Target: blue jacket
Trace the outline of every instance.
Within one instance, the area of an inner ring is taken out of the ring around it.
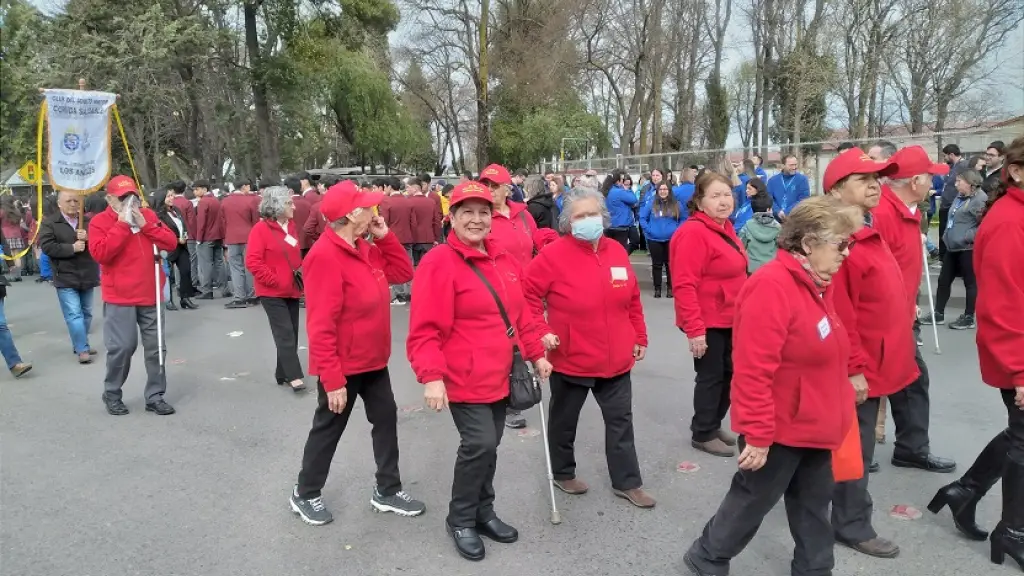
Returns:
[[[628,228],[634,225],[635,221],[634,216],[633,209],[638,203],[638,199],[634,193],[617,184],[610,189],[606,199],[606,203],[610,216],[610,228]]]
[[[685,208],[680,205],[680,214],[678,218],[673,218],[668,212],[655,211],[656,202],[652,201],[643,207],[640,214],[640,225],[648,241],[663,242],[668,242],[677,229],[685,219],[684,213]]]
[[[788,177],[781,173],[769,178],[766,184],[768,192],[773,197],[773,210],[775,215],[781,214],[787,214],[801,201],[810,196],[809,181],[805,175],[798,173]]]
[[[516,202],[521,203],[525,203],[525,196],[524,191],[522,187],[514,184],[511,184],[511,190],[510,199]]]
[[[746,185],[742,184],[734,188],[735,205],[736,207],[730,218],[734,225],[734,229],[741,230],[746,223],[752,218],[753,214],[750,198],[746,195]]]
[[[689,214],[687,204],[692,197],[695,191],[695,187],[694,183],[682,183],[672,188],[673,195],[680,205],[681,216],[684,221],[689,217]]]
[[[649,182],[639,189],[639,205],[642,212],[644,207],[650,204],[654,197],[656,189],[653,182]]]

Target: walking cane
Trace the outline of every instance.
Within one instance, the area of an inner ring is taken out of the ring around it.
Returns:
[[[538,404],[542,431],[542,439],[544,446],[547,475],[551,505],[551,516],[550,520],[553,525],[557,525],[561,523],[560,513],[557,508],[553,475],[550,452],[548,441],[548,433],[543,403],[543,397]]]
[[[157,325],[158,347],[158,354],[160,371],[162,375],[164,371],[163,339],[162,304],[162,288],[160,284],[160,273],[162,265],[159,249],[154,244],[153,248],[154,254],[154,268],[156,301]]]
[[[935,343],[935,348],[934,352],[937,356],[942,354],[939,341],[935,311],[932,289],[930,281],[930,274],[928,262],[928,253],[926,245],[922,242],[922,252],[924,260],[924,267],[926,275],[927,289],[929,300],[929,309],[931,313],[932,324]]]

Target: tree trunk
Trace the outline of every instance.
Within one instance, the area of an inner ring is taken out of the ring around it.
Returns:
[[[250,64],[250,80],[253,97],[257,132],[261,154],[261,174],[264,179],[277,179],[280,175],[280,159],[276,141],[271,121],[271,114],[268,100],[268,90],[263,74],[261,49],[259,43],[257,25],[257,4],[253,1],[246,1],[244,5],[245,42]]]

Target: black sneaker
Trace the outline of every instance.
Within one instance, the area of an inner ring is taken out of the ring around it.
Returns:
[[[146,411],[153,412],[158,415],[164,416],[167,415],[171,415],[175,413],[175,409],[161,398],[155,402],[146,404]]]
[[[527,423],[526,419],[521,414],[519,411],[514,411],[510,410],[506,413],[505,424],[506,427],[512,429],[521,429],[526,427]]]
[[[973,315],[962,314],[955,320],[949,324],[949,329],[960,330],[976,329],[976,323]]]
[[[290,498],[290,505],[293,512],[299,515],[302,520],[306,523],[313,526],[319,526],[327,524],[333,521],[333,516],[322,503],[322,496],[318,496],[310,499],[303,499],[298,496],[296,485]]]
[[[243,309],[248,307],[245,301],[233,300],[223,306],[227,309]]]
[[[945,324],[944,315],[943,313],[938,313],[934,313],[926,314],[919,319],[920,324],[925,325],[933,325],[933,317],[934,319],[934,324],[939,325]]]
[[[370,503],[372,507],[379,512],[390,512],[403,517],[411,517],[421,515],[425,510],[425,506],[422,502],[412,499],[405,491],[400,491],[393,495],[383,497],[375,487]]]
[[[129,414],[129,410],[120,399],[110,399],[104,398],[104,403],[109,414],[116,416],[125,415]]]

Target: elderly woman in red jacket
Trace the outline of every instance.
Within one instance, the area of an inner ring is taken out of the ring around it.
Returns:
[[[298,237],[300,231],[298,226],[293,220],[294,206],[290,190],[282,186],[275,186],[264,189],[259,206],[260,220],[250,231],[246,248],[245,263],[254,280],[254,291],[267,315],[275,345],[277,358],[275,376],[278,385],[288,384],[295,393],[306,389],[302,367],[298,355],[299,312],[302,288],[296,279],[295,271],[300,269],[302,262]]]
[[[626,251],[621,244],[603,235],[609,218],[602,193],[591,189],[578,189],[565,196],[558,227],[567,234],[545,248],[527,267],[524,279],[524,289],[527,301],[536,317],[543,318],[546,304],[548,332],[558,339],[548,342],[552,364],[549,442],[555,485],[567,494],[580,495],[588,491],[588,485],[576,477],[574,446],[580,412],[591,391],[600,407],[605,421],[605,453],[614,494],[641,508],[652,508],[656,501],[645,492],[634,443],[631,371],[636,361],[643,359],[646,353],[647,337],[639,286]]]
[[[357,396],[362,398],[367,419],[370,423],[374,457],[377,464],[376,483],[369,502],[375,510],[405,517],[416,516],[426,511],[423,503],[413,499],[403,490],[398,467],[397,409],[387,365],[391,354],[390,302],[389,285],[407,282],[413,277],[412,265],[402,245],[380,217],[374,215],[372,208],[380,203],[382,195],[359,192],[354,182],[346,181],[332,186],[317,206],[329,223],[324,233],[307,254],[303,264],[306,291],[307,327],[311,373],[318,375],[318,403],[304,450],[301,470],[291,497],[291,509],[310,525],[323,525],[334,519],[322,502],[321,491],[326,482],[337,445],[347,425]],[[371,245],[364,237],[369,233],[375,239]]]
[[[503,246],[489,237],[492,227],[492,195],[485,185],[471,180],[462,182],[452,192],[450,212],[452,227],[445,246],[432,250],[422,260],[414,278],[407,353],[417,380],[425,385],[424,397],[428,407],[438,411],[448,405],[461,438],[455,466],[452,494],[446,526],[459,554],[469,560],[483,560],[485,553],[481,535],[503,544],[517,541],[518,531],[498,518],[494,510],[495,493],[493,483],[510,386],[513,345],[518,345],[525,359],[533,362],[541,378],[550,375],[551,366],[546,359],[543,341],[552,342],[554,337],[543,332],[544,327],[527,307],[520,283],[522,266]],[[501,302],[512,326],[507,328],[497,303]]]
[[[1020,249],[1024,244],[1024,137],[1018,137],[1007,147],[1001,185],[994,190],[974,242],[974,267],[978,283],[977,326],[977,342],[981,377],[985,383],[999,390],[1007,412],[1008,426],[990,441],[963,477],[939,490],[929,507],[933,513],[948,505],[952,511],[956,527],[971,540],[984,540],[989,534],[976,524],[975,515],[978,502],[1001,477],[1002,481],[1002,517],[990,538],[992,563],[1001,564],[1008,554],[1024,570],[1024,319],[1019,312],[1024,309],[1024,269],[1020,265]]]
[[[831,280],[849,252],[850,236],[859,225],[860,212],[826,196],[804,200],[789,214],[780,233],[778,258],[762,266],[746,283],[738,296],[734,321],[735,363],[731,390],[733,429],[740,434],[739,468],[720,507],[683,558],[695,575],[728,574],[730,560],[743,551],[769,512],[784,497],[791,532],[797,543],[791,568],[794,575],[832,574],[834,541],[829,520],[829,504],[833,494],[832,454],[855,423],[853,417],[854,395],[846,374],[850,349],[847,334],[832,304]]]
[[[698,178],[693,195],[687,204],[691,216],[673,235],[669,249],[677,326],[687,335],[696,373],[693,399],[694,411],[691,427],[693,447],[716,456],[727,457],[733,455],[734,437],[721,429],[722,422],[729,409],[730,387],[733,372],[732,337],[733,314],[737,296],[747,277],[747,256],[730,220],[734,205],[732,181],[721,175],[709,172]]]

